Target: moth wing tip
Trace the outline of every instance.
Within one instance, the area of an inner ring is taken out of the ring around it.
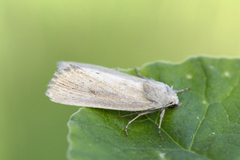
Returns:
[[[56,100],[54,98],[54,96],[51,90],[51,87],[49,87],[45,93],[46,96],[49,97],[50,100],[52,101]]]

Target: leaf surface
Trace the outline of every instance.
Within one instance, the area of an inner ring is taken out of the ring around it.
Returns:
[[[127,124],[134,116],[119,118],[115,118],[130,113],[128,112],[116,111],[100,109],[86,108],[80,108],[78,112],[74,113],[71,117],[68,123],[69,131],[68,139],[69,143],[68,156],[68,160],[80,160],[84,159],[88,160],[97,159],[104,160],[109,159],[113,160],[124,159],[128,160],[133,159],[143,160],[148,159],[166,159],[175,160],[198,159],[217,159],[221,160],[228,159],[239,159],[240,155],[240,87],[239,81],[240,75],[240,59],[212,58],[200,57],[196,58],[191,58],[180,64],[173,64],[162,62],[150,63],[145,65],[139,69],[140,73],[145,76],[152,79],[163,82],[177,90],[189,87],[192,89],[178,94],[181,106],[174,109],[167,109],[163,121],[161,130],[164,141],[162,141],[158,133],[158,127],[160,111],[155,113],[140,117],[128,127],[129,136],[127,137],[124,130]],[[137,75],[133,69],[124,72],[130,74]]]

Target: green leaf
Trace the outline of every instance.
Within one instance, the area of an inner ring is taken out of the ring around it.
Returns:
[[[240,159],[240,86],[239,82],[240,74],[240,59],[212,58],[201,57],[197,58],[191,58],[180,64],[174,64],[159,62],[148,64],[140,68],[140,73],[145,76],[165,83],[177,90],[189,87],[192,89],[178,94],[182,105],[174,109],[167,109],[163,121],[161,130],[164,141],[162,141],[158,133],[159,112],[140,117],[129,126],[128,131],[130,136],[126,136],[124,129],[127,124],[134,116],[119,118],[115,117],[128,114],[130,112],[126,112],[89,108],[80,108],[79,111],[72,115],[68,124],[69,128],[69,132],[68,139],[69,143],[68,158],[71,160],[85,160],[100,159],[104,160],[109,159],[113,160],[124,159],[136,159],[140,160],[153,159],[175,159],[179,160],[194,159]],[[137,75],[133,69],[126,72],[130,74]]]

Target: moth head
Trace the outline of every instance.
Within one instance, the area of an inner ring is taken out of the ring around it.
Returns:
[[[174,104],[168,107],[170,109],[172,109],[180,106],[182,103],[179,102],[178,104]]]
[[[168,97],[169,95],[169,100],[170,104],[174,105],[178,105],[179,104],[179,100],[177,95],[174,91],[170,91]]]
[[[167,103],[168,108],[175,108],[181,105],[181,103],[179,101],[177,94],[172,90],[171,90],[168,95],[168,105]]]

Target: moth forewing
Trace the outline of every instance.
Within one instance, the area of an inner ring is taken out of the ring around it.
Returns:
[[[51,101],[63,104],[89,107],[106,109],[128,111],[145,111],[139,113],[137,117],[136,117],[128,123],[125,129],[127,135],[128,135],[127,128],[129,124],[139,117],[159,110],[163,110],[160,116],[159,129],[159,133],[161,137],[160,127],[166,108],[171,107],[175,107],[180,105],[177,95],[176,94],[185,90],[175,91],[166,84],[145,78],[141,78],[110,69],[104,67],[88,64],[72,62],[58,62],[58,71],[54,75],[48,86],[48,89],[45,94],[50,98]],[[143,76],[137,71],[137,75]]]
[[[57,65],[59,70],[63,70],[65,69],[72,68],[73,65],[76,68],[86,69],[104,73],[108,73],[110,75],[115,75],[117,77],[122,77],[122,78],[130,80],[138,83],[141,82],[143,83],[145,80],[141,78],[135,76],[120,72],[115,70],[100,66],[89,64],[73,62],[67,62],[61,61],[60,63],[59,61]]]
[[[109,109],[117,110],[132,111],[141,111],[154,108],[153,104],[149,100],[144,97],[143,90],[143,82],[141,78],[137,83],[135,76],[129,76],[134,77],[134,81],[127,76],[119,76],[116,74],[111,74],[110,69],[104,72],[90,68],[82,67],[78,67],[71,65],[63,70],[61,69],[55,73],[55,77],[50,81],[49,88],[46,93],[47,97],[48,95],[52,101],[59,103],[80,106]]]

